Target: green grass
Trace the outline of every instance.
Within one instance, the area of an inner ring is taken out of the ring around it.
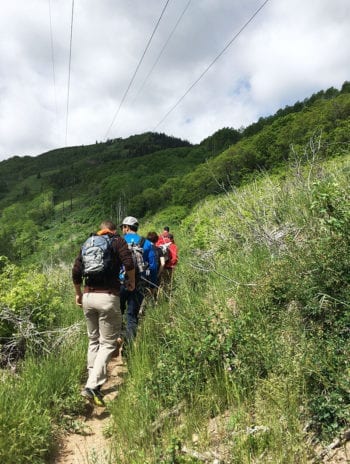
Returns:
[[[234,463],[268,462],[285,463],[307,463],[311,452],[309,439],[330,440],[349,425],[349,392],[346,386],[347,368],[349,313],[349,245],[347,232],[349,225],[349,165],[346,161],[307,165],[297,173],[292,169],[284,179],[265,176],[239,190],[205,202],[193,211],[177,232],[181,260],[177,269],[174,293],[170,302],[162,302],[150,310],[139,333],[130,363],[130,372],[125,385],[114,406],[114,441],[120,462],[147,463],[196,462],[192,454],[181,451],[184,447],[204,453],[216,450],[214,435],[207,430],[213,420],[220,425],[219,438],[222,456],[227,454]]]
[[[57,443],[58,433],[57,423],[62,423],[62,415],[81,412],[84,406],[79,394],[80,388],[80,380],[85,360],[84,341],[75,335],[64,346],[47,356],[35,357],[28,356],[23,364],[19,369],[18,373],[7,376],[6,381],[0,383],[1,408],[0,413],[0,461],[8,464],[29,463],[39,464],[47,462]]]
[[[46,328],[37,326],[28,319],[22,327],[14,325],[12,330],[19,330],[16,336],[25,341],[26,347],[25,359],[17,362],[15,372],[8,371],[0,382],[0,463],[46,463],[57,445],[58,436],[62,428],[69,427],[75,416],[84,410],[84,402],[80,395],[80,385],[86,362],[86,342],[85,327],[81,309],[74,305],[74,291],[68,278],[69,270],[67,266],[50,267],[46,262],[45,270],[46,290],[36,285],[40,275],[37,269],[30,277],[26,275],[24,269],[5,268],[7,280],[13,275],[12,292],[19,286],[18,292],[27,292],[23,304],[36,297],[36,304],[45,304],[40,312],[38,308],[35,313],[42,314],[41,323],[46,320]],[[49,288],[55,288],[55,304],[48,305],[46,301]],[[1,281],[6,284],[4,274]],[[20,281],[26,276],[25,284]],[[35,297],[36,290],[40,293]]]

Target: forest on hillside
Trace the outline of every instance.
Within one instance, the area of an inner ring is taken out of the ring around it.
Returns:
[[[59,149],[36,157],[15,157],[0,163],[0,220],[1,230],[0,253],[16,260],[39,253],[45,249],[41,244],[50,243],[48,235],[63,227],[66,220],[69,227],[76,222],[93,227],[95,221],[107,216],[119,219],[131,210],[136,217],[145,218],[167,208],[171,208],[172,221],[178,222],[185,217],[195,204],[207,196],[220,194],[224,188],[237,187],[249,181],[257,172],[277,170],[291,160],[300,147],[304,147],[310,140],[318,137],[322,139],[322,156],[326,158],[343,153],[347,148],[349,134],[350,84],[346,81],[339,91],[333,88],[319,92],[304,101],[278,111],[275,115],[264,118],[244,129],[223,128],[194,147],[187,142],[163,134],[149,133],[132,136],[127,139],[117,139],[95,145]],[[8,232],[15,229],[17,234]]]

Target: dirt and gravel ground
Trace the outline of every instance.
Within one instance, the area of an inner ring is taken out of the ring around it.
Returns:
[[[109,462],[110,450],[110,445],[109,441],[104,435],[104,431],[109,422],[109,415],[108,410],[104,407],[99,407],[87,404],[87,415],[78,419],[78,433],[70,433],[62,437],[58,453],[51,464],[104,464]],[[108,380],[103,387],[104,397],[106,403],[114,399],[118,394],[119,388],[123,381],[123,377],[127,371],[127,366],[123,363],[121,355],[111,359],[108,367],[109,375]]]

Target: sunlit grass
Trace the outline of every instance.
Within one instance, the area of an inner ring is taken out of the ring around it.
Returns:
[[[330,161],[321,169],[313,170],[308,166],[297,176],[292,169],[283,180],[266,175],[242,189],[215,199],[207,200],[188,217],[178,235],[181,260],[176,271],[173,294],[169,304],[165,301],[149,309],[130,360],[130,373],[124,388],[114,405],[115,441],[121,462],[145,463],[191,462],[196,452],[219,454],[233,463],[271,462],[282,463],[307,463],[310,451],[307,428],[326,404],[311,406],[310,399],[317,390],[318,383],[342,394],[342,381],[339,370],[331,367],[339,341],[336,337],[326,352],[320,351],[318,322],[306,322],[311,318],[304,295],[319,291],[308,288],[309,280],[300,278],[300,272],[310,276],[314,271],[308,267],[317,263],[317,250],[312,243],[316,239],[328,254],[327,233],[322,235],[317,214],[324,214],[315,210],[318,184],[334,186],[327,194],[336,196],[340,193],[339,206],[342,215],[342,203],[347,201],[343,194],[349,181],[347,166]],[[330,383],[322,377],[327,368],[333,374]],[[339,216],[338,231],[347,217]],[[317,428],[321,426],[323,418],[319,416]],[[314,364],[317,356],[319,368]]]
[[[85,360],[84,340],[77,333],[72,339],[67,341],[64,345],[51,354],[37,358],[28,355],[24,362],[18,367],[18,373],[7,376],[6,382],[0,382],[0,396],[1,400],[0,419],[0,461],[8,464],[21,462],[36,463],[46,463],[50,453],[54,450],[57,437],[57,425],[61,420],[63,414],[76,413],[83,410],[83,402],[79,395],[80,387],[80,380]]]

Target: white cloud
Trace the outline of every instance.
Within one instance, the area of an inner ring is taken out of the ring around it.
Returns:
[[[222,127],[239,127],[253,122],[263,115],[271,114],[281,107],[303,99],[320,90],[333,86],[339,88],[349,77],[349,54],[347,44],[350,31],[350,4],[348,0],[318,0],[312,3],[301,0],[270,0],[213,66],[156,130],[197,143]],[[3,4],[0,19],[0,160],[13,155],[36,155],[65,145],[65,138],[71,10],[72,0],[17,0]],[[81,145],[103,140],[129,84],[165,3],[154,0],[140,0],[117,2],[113,0],[75,2],[67,145]],[[264,1],[210,0],[192,1],[152,73],[140,92],[140,87],[159,54],[188,0],[170,0],[154,37],[108,137],[124,137],[153,129],[189,88]],[[54,61],[51,47],[49,5],[51,5],[51,15]],[[53,76],[53,66],[55,71],[55,86]]]

